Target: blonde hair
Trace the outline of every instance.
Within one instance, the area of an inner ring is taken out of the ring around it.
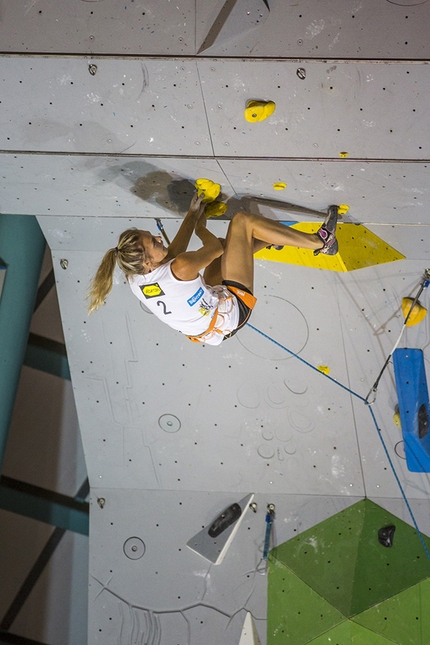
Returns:
[[[93,280],[92,280],[87,297],[90,301],[88,311],[89,315],[103,305],[112,288],[113,280],[113,275],[116,263],[123,272],[126,277],[145,273],[143,265],[145,261],[144,249],[141,243],[139,231],[135,228],[125,230],[120,236],[117,247],[109,249],[105,254]]]

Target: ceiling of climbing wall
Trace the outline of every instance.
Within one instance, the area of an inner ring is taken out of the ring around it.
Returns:
[[[63,3],[43,1],[2,3],[0,99],[1,212],[36,215],[51,248],[72,378],[91,488],[89,643],[218,644],[257,645],[256,634],[242,629],[248,611],[262,644],[279,642],[266,632],[267,576],[264,555],[266,504],[276,505],[272,542],[277,545],[367,496],[411,524],[413,520],[399,489],[399,481],[421,530],[430,532],[426,502],[429,492],[428,475],[408,471],[401,429],[392,421],[399,395],[391,362],[381,379],[372,407],[365,400],[403,328],[402,297],[416,295],[430,262],[429,177],[429,3],[338,0],[327,5],[311,0],[290,5],[280,0],[178,0]],[[195,179],[205,177],[220,183],[227,213],[208,224],[217,235],[225,235],[231,214],[240,208],[299,225],[316,225],[330,204],[345,204],[340,253],[343,267],[294,259],[278,251],[256,260],[255,293],[259,300],[249,326],[219,348],[196,346],[160,323],[138,304],[118,272],[107,305],[88,319],[84,295],[104,252],[115,245],[120,232],[131,226],[155,230],[158,217],[172,239],[193,193]],[[234,535],[220,534],[221,563],[216,564],[186,545],[227,507],[243,500],[244,509]],[[400,345],[420,349],[428,365],[428,321],[406,329]]]

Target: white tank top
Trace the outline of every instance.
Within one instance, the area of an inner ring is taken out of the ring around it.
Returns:
[[[208,286],[200,275],[195,279],[188,281],[178,280],[173,274],[171,268],[172,260],[145,275],[134,275],[129,278],[129,283],[132,291],[156,317],[174,329],[190,336],[197,336],[204,333],[208,329],[220,301],[218,293],[219,288]],[[215,326],[217,330],[202,342],[212,345],[217,345],[221,343],[225,335],[234,330],[238,325],[239,313],[235,296],[232,296],[229,308],[219,306],[219,310],[228,309],[219,315]]]

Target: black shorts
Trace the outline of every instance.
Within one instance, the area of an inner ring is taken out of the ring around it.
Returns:
[[[231,337],[236,334],[239,329],[244,326],[249,319],[252,312],[252,309],[245,304],[237,295],[232,292],[235,296],[238,304],[239,312],[239,318],[237,327],[229,334],[226,335],[223,340],[225,340]],[[229,280],[223,280],[222,284],[228,288],[230,286],[240,289],[252,295],[253,295],[251,291],[241,283]]]

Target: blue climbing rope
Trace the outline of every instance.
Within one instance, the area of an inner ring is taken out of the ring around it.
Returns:
[[[410,505],[400,481],[388,451],[386,444],[379,427],[374,413],[372,407],[368,405],[366,398],[360,395],[330,376],[320,371],[313,365],[283,345],[248,322],[247,325],[256,332],[292,356],[296,358],[322,376],[328,379],[360,400],[365,404],[370,413],[392,471],[413,523],[427,557],[430,561],[430,553],[426,545]],[[267,537],[267,529],[266,534]]]
[[[310,363],[275,340],[263,332],[247,322],[247,325],[252,329],[276,345],[282,349],[302,362],[309,367],[330,380],[337,385],[356,397],[365,402],[364,398],[356,393],[352,390],[333,378],[317,369]]]

